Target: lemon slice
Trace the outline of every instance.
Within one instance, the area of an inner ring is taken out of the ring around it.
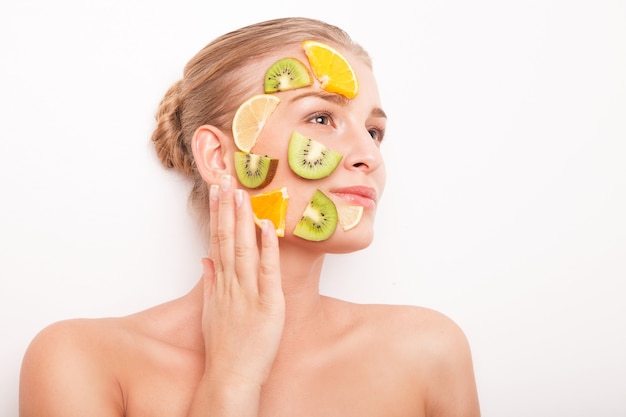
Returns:
[[[259,94],[247,99],[237,110],[233,119],[232,130],[235,143],[238,148],[243,152],[249,153],[256,142],[267,120],[276,108],[281,99],[273,95],[263,94]]]
[[[329,92],[338,93],[343,95],[348,98],[353,98],[357,95],[358,89],[358,83],[356,74],[347,60],[340,52],[328,45],[320,42],[309,40],[302,43],[303,47],[315,76],[320,82],[323,89]]]
[[[349,206],[340,206],[337,208],[338,216],[339,223],[345,232],[346,231],[350,230],[357,226],[361,219],[363,214],[364,208],[361,206],[347,205]]]

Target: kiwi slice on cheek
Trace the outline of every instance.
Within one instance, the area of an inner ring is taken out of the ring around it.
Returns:
[[[275,62],[266,72],[264,79],[264,89],[265,93],[272,93],[305,87],[313,84],[313,79],[310,72],[306,66],[296,58],[284,58]]]
[[[339,153],[327,147],[321,143],[313,140],[295,131],[291,135],[288,147],[288,162],[290,167],[298,176],[308,179],[318,179],[323,178],[331,174],[337,167],[343,156]]]
[[[272,180],[276,172],[278,160],[270,157],[246,152],[236,151],[234,155],[235,170],[239,180],[245,187],[253,189],[257,188],[261,188],[269,184]]]
[[[335,232],[338,222],[337,210],[335,205],[321,190],[316,190],[312,198],[309,202],[293,232],[295,236],[311,241],[322,241],[328,239]]]

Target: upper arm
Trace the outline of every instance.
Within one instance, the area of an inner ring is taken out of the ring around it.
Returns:
[[[428,394],[426,403],[428,416],[462,417],[476,417],[480,415],[479,403],[471,354],[470,347],[464,332],[451,320],[443,315],[434,320],[435,326],[431,329],[435,333],[431,339],[432,343],[429,349],[433,359],[431,363]]]
[[[19,399],[20,417],[50,416],[55,417],[91,416],[96,417],[114,417],[123,415],[122,398],[119,386],[105,364],[107,361],[99,357],[97,340],[88,336],[80,322],[61,322],[44,329],[31,343],[25,354],[22,365],[20,380]]]

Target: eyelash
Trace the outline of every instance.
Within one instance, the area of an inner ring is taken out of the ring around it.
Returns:
[[[331,113],[327,111],[321,111],[313,114],[309,116],[308,120],[313,123],[318,123],[327,126],[334,126],[333,118]],[[372,128],[368,130],[368,131],[373,140],[380,144],[383,140],[385,132],[384,129],[376,128]],[[319,119],[323,118],[328,119],[326,123],[319,123]]]

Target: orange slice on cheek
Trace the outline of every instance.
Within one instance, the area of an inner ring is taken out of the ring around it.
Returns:
[[[266,219],[272,221],[276,230],[277,236],[284,237],[285,232],[287,207],[289,198],[286,187],[254,195],[250,197],[251,204],[254,216],[254,221],[261,228],[261,220]]]

